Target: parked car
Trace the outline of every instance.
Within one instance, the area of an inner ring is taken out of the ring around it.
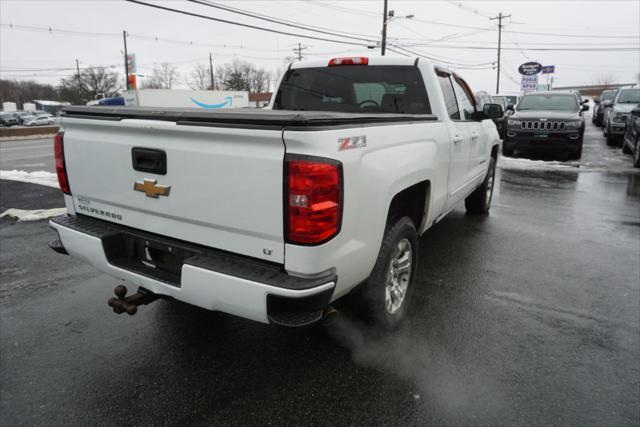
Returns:
[[[551,92],[536,92],[523,95],[516,107],[508,106],[514,111],[507,119],[507,129],[503,144],[503,154],[507,156],[513,155],[516,150],[555,150],[567,152],[572,158],[581,158],[585,125],[582,113],[588,110],[588,105],[580,105],[574,93],[570,92],[553,91]]]
[[[116,313],[135,313],[137,306],[163,296],[265,323],[300,327],[320,320],[330,303],[363,285],[353,298],[381,328],[394,328],[405,316],[417,280],[418,237],[464,200],[468,213],[487,213],[490,206],[500,139],[491,118],[503,116],[501,106],[487,103],[480,111],[466,81],[455,73],[414,57],[358,57],[296,62],[285,70],[269,109],[197,110],[170,108],[82,106],[64,107],[65,130],[54,139],[58,177],[69,214],[50,221],[60,238],[51,247],[87,261],[101,270],[140,287],[137,293],[129,296],[121,286],[109,303]]]
[[[29,120],[29,119],[33,118],[33,117],[32,113],[23,111],[19,111],[21,112],[17,112],[13,113],[20,125],[24,125],[25,121]]]
[[[604,90],[600,95],[599,99],[594,99],[594,108],[592,116],[592,123],[598,126],[602,126],[603,122],[604,112],[606,109],[603,104],[604,101],[610,101],[614,98],[618,91],[616,88],[611,90]]]
[[[609,110],[605,114],[604,118],[603,133],[606,138],[607,145],[612,146],[619,146],[622,142],[622,137],[625,132],[627,118],[631,111],[640,101],[640,88],[621,88],[611,102]]]
[[[622,149],[625,154],[633,154],[633,166],[640,169],[640,143],[639,139],[640,133],[640,103],[631,110],[627,119],[625,133],[623,137],[623,145]]]
[[[18,119],[15,117],[13,113],[5,112],[1,112],[0,115],[0,124],[5,127],[9,127],[11,126],[18,125],[19,123]]]
[[[500,104],[493,101],[493,97],[486,92],[481,91],[475,93],[478,109],[482,110],[485,104]],[[503,115],[502,117],[494,118],[493,121],[495,124],[499,134],[499,135],[502,140],[504,125],[503,127],[504,117]]]
[[[589,100],[587,98],[583,98],[581,93],[579,90],[573,89],[574,90],[569,90],[569,92],[573,93],[576,97],[577,100],[580,105],[584,104],[588,104]]]
[[[37,116],[33,116],[30,118],[25,119],[24,124],[26,126],[31,126],[48,125],[53,124],[54,121],[52,117],[47,115],[41,115]]]

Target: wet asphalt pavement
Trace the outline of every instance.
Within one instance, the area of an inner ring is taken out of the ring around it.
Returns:
[[[106,305],[116,281],[81,262],[51,252],[45,244],[56,237],[44,221],[23,223],[0,220],[0,424],[5,425],[115,424],[318,425],[638,425],[640,421],[640,174],[629,170],[631,159],[606,146],[600,134],[590,126],[581,163],[598,164],[598,171],[566,170],[500,170],[492,209],[489,217],[467,217],[460,207],[421,238],[419,282],[409,319],[397,333],[383,337],[344,313],[330,319],[326,326],[300,330],[281,329],[162,300],[141,308],[135,317],[115,316]],[[35,185],[2,181],[0,207],[18,207],[29,203],[24,194],[41,194],[36,200],[55,205],[61,196]]]

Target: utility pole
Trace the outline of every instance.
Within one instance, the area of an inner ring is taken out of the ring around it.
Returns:
[[[388,13],[388,0],[384,0],[383,17],[382,37],[381,46],[381,56],[385,56],[386,46],[386,35],[387,31]]]
[[[79,66],[79,62],[77,58],[76,59],[77,76],[78,82],[78,87],[79,93],[82,89],[81,78]]]
[[[123,30],[124,50],[124,56],[125,76],[125,85],[127,90],[129,90],[129,82],[128,75],[129,75],[128,62],[127,40],[126,30]]]
[[[212,90],[214,90],[214,78],[212,60],[212,55],[210,52],[209,56],[210,68],[211,89]]]
[[[308,48],[306,46],[302,46],[301,43],[298,43],[298,47],[296,49],[294,46],[293,50],[295,54],[296,53],[298,57],[298,61],[301,61],[302,59],[302,51]]]
[[[499,94],[500,79],[501,53],[501,37],[502,23],[502,19],[507,18],[512,16],[510,15],[504,15],[500,12],[497,17],[489,18],[491,20],[498,20],[498,42],[497,65],[497,77],[496,90],[496,94]]]

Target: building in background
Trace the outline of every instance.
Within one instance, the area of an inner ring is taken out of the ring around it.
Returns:
[[[53,115],[57,115],[64,106],[70,105],[72,104],[68,102],[64,102],[45,100],[34,100],[32,102],[35,106],[36,111],[40,111],[52,114]]]
[[[249,93],[249,107],[260,108],[265,107],[269,105],[272,93],[268,92],[264,93],[255,93],[251,92],[253,93]]]

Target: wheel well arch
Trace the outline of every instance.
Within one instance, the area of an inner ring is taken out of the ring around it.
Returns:
[[[395,194],[390,203],[387,218],[387,224],[391,224],[396,220],[404,216],[409,217],[413,222],[417,230],[421,229],[424,221],[427,217],[430,199],[430,190],[431,188],[430,181],[425,180],[410,186]]]
[[[497,160],[498,155],[499,145],[497,144],[493,146],[491,152],[491,157]]]

